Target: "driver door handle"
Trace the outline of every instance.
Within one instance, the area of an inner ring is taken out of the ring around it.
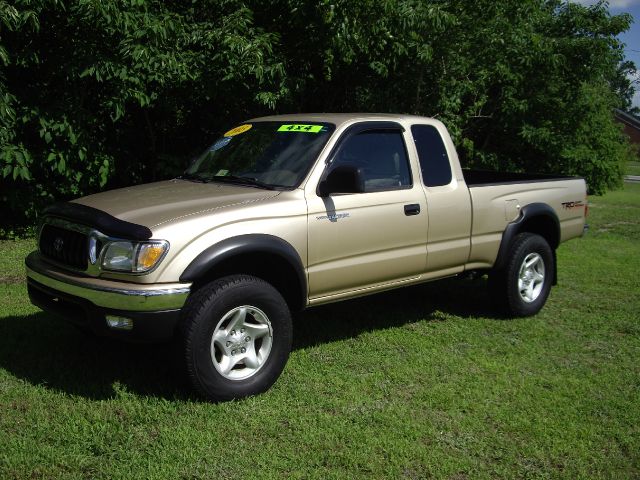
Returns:
[[[418,204],[409,204],[404,206],[404,212],[406,216],[418,215],[420,212],[420,205]]]

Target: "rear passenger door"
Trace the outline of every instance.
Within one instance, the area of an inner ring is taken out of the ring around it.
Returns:
[[[306,192],[308,207],[308,256],[309,292],[311,300],[368,288],[417,277],[424,271],[426,263],[425,241],[427,229],[425,218],[425,196],[419,181],[412,173],[405,141],[410,138],[399,124],[391,122],[366,122],[354,126],[345,133],[334,149],[325,168],[325,176],[333,169],[342,165],[351,165],[360,169],[364,177],[364,193],[336,194],[321,198],[313,184]]]
[[[427,238],[427,272],[440,272],[444,274],[451,274],[463,271],[470,251],[471,217],[471,203],[469,191],[461,175],[457,178],[451,162],[452,157],[458,165],[457,155],[444,126],[439,125],[446,135],[444,137],[437,125],[427,124],[415,124],[410,127],[419,161],[423,186],[427,201],[429,228]]]

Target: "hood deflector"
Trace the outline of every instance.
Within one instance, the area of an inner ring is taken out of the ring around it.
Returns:
[[[81,204],[69,202],[60,202],[47,207],[43,212],[43,216],[53,216],[79,223],[95,228],[102,233],[109,236],[131,240],[149,240],[152,236],[152,231],[145,226],[125,221],[117,218],[101,210]]]

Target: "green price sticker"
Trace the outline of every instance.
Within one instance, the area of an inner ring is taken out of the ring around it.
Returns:
[[[293,132],[314,133],[319,133],[323,129],[323,125],[316,125],[294,124],[284,124],[286,125],[281,125],[277,131],[280,132]]]

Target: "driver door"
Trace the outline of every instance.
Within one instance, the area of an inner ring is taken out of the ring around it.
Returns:
[[[309,297],[311,302],[356,291],[383,288],[387,285],[417,278],[426,270],[426,253],[427,221],[425,196],[418,177],[413,177],[402,126],[393,122],[366,122],[352,126],[338,142],[322,178],[335,168],[342,165],[353,165],[362,173],[363,193],[337,194],[320,197],[317,190],[306,191],[308,207],[308,257]]]

